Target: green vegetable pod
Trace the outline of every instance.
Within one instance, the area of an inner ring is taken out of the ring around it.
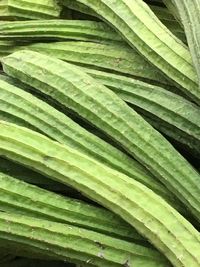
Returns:
[[[121,98],[128,103],[146,119],[151,124],[162,133],[180,143],[194,155],[200,158],[200,109],[194,104],[174,93],[168,91],[163,88],[140,81],[135,79],[91,69],[87,68],[83,68],[83,70],[114,92]]]
[[[128,222],[139,232],[145,237],[170,260],[173,265],[177,267],[199,267],[200,261],[200,236],[198,231],[185,219],[159,196],[145,186],[121,173],[115,171],[67,146],[59,144],[40,134],[23,127],[17,126],[13,124],[4,122],[0,122],[0,153],[5,157],[30,167],[63,183],[72,186],[97,202],[108,208]],[[0,238],[4,238],[3,242],[11,236],[12,217],[1,214],[2,221],[0,233]],[[19,219],[22,223],[21,228],[17,223],[17,235],[22,233],[31,236],[31,229],[33,229],[32,234],[36,233],[34,226],[39,226],[34,218],[34,224],[26,226],[26,220],[19,215]],[[60,237],[63,238],[62,244],[74,244],[70,238],[65,239],[64,230],[59,226],[55,228],[60,232]],[[43,234],[43,230],[46,225],[50,238],[53,236],[50,229],[52,222],[42,224],[42,228],[40,234]],[[83,249],[88,248],[84,242],[82,243],[76,240],[75,243]],[[104,238],[100,241],[95,233],[91,240],[95,240],[99,242],[106,241]],[[122,262],[125,263],[123,253],[116,252],[116,257],[122,257]],[[25,245],[35,242],[35,238],[30,239]],[[76,234],[83,238],[84,234],[75,230]],[[97,252],[90,247],[90,253]],[[14,231],[15,241],[19,241]],[[120,246],[125,249],[120,240]],[[131,247],[130,253],[135,253]],[[54,235],[53,240],[58,241]],[[80,252],[75,257],[80,257]],[[135,265],[135,261],[129,263]],[[40,235],[40,245],[42,235]],[[66,246],[64,251],[66,256]],[[18,233],[19,228],[22,230]]]
[[[154,2],[151,5],[151,2],[149,6],[151,9],[155,14],[162,22],[165,26],[167,26],[169,30],[179,38],[185,42],[186,40],[184,31],[180,26],[171,13],[166,7],[156,6]],[[95,12],[90,8],[89,7],[75,1],[71,0],[62,0],[61,3],[66,6],[66,7],[79,12],[95,17],[99,17],[97,13]]]
[[[114,41],[119,42],[123,42],[123,40],[113,29],[108,26],[103,22],[99,22],[78,20],[63,20],[60,19],[56,20],[35,20],[25,21],[3,22],[0,23],[0,40],[14,40],[18,41],[23,40],[27,40],[31,41],[36,40],[71,40],[94,41],[98,42],[102,41],[109,42],[107,43]]]
[[[129,157],[124,153],[109,144],[86,130],[68,117],[43,101],[4,80],[0,79],[0,118],[37,131],[63,144],[66,144],[112,168],[124,173],[129,176],[143,183],[159,194],[168,199],[171,199],[170,194],[161,183],[154,178],[143,166]]]
[[[22,214],[28,216],[32,216],[34,217],[62,223],[80,227],[84,229],[92,230],[98,233],[102,233],[109,236],[124,240],[135,241],[142,243],[147,244],[144,238],[137,233],[133,228],[114,214],[102,208],[95,207],[78,200],[67,197],[64,197],[40,188],[36,186],[28,184],[2,172],[0,172],[0,196],[1,210],[4,211]]]
[[[93,10],[108,23],[121,34],[122,37],[126,40],[128,44],[135,48],[150,62],[156,67],[180,88],[179,89],[199,105],[200,103],[200,92],[198,84],[198,79],[192,60],[190,53],[187,47],[166,28],[149,7],[143,0],[120,0],[116,2],[111,0],[74,0],[78,3],[84,4]]]
[[[44,1],[36,0],[3,0],[4,4],[4,7],[11,18],[12,17],[18,19],[47,19],[58,18],[60,15],[61,8],[59,5],[56,0],[42,0]]]
[[[199,88],[200,86],[200,34],[199,30],[200,20],[200,4],[199,0],[192,0],[194,1],[186,0],[181,0],[183,1],[175,0],[169,0],[167,1],[165,0],[166,6],[170,9],[171,7],[175,7],[173,9],[177,17],[179,17],[180,21],[181,21],[183,26],[184,26],[185,32],[190,50],[195,68],[198,76],[199,82]]]
[[[0,245],[3,244],[10,249],[17,247],[17,250],[22,253],[27,249],[30,257],[33,252],[33,256],[37,256],[37,251],[39,254],[39,258],[43,255],[51,258],[73,263],[80,263],[87,264],[90,266],[100,266],[111,267],[128,266],[132,267],[136,266],[163,267],[168,267],[170,266],[166,259],[158,252],[152,249],[117,239],[91,231],[68,225],[53,222],[45,220],[40,220],[34,217],[24,216],[14,214],[4,213],[0,212]]]
[[[96,127],[102,130],[142,164],[168,188],[180,201],[184,203],[193,214],[199,221],[200,215],[200,176],[194,169],[174,148],[168,141],[139,115],[109,89],[102,85],[77,67],[73,65],[39,53],[30,51],[19,51],[3,59],[3,67],[5,72],[14,77],[20,79],[25,83],[35,87],[37,91],[52,98],[63,107],[72,110],[81,117],[88,121]]]
[[[148,62],[135,51],[127,46],[128,45],[114,43],[110,44],[103,43],[85,42],[77,42],[70,41],[66,42],[40,43],[38,43],[20,47],[17,49],[26,49],[42,53],[70,62],[74,64],[79,65],[93,69],[103,70],[108,72],[122,74],[120,75],[135,77],[138,79],[146,81],[151,83],[162,84],[165,86],[169,86],[169,83],[162,74],[161,74]]]

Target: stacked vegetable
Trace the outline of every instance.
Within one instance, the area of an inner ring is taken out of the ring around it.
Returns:
[[[133,267],[200,267],[200,175],[198,170],[200,157],[200,74],[200,38],[199,31],[200,5],[198,0],[159,0],[155,1],[131,0],[64,0],[60,1],[2,0],[0,4],[0,59],[2,66],[0,80],[0,266],[69,266],[74,263],[78,266]]]

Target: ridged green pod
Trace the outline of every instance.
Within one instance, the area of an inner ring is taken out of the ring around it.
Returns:
[[[24,126],[29,127],[29,125],[38,131],[59,142],[68,145],[89,156],[99,161],[112,168],[122,172],[146,185],[159,194],[168,199],[171,199],[168,191],[141,165],[120,151],[94,135],[90,133],[68,117],[43,101],[37,98],[17,87],[5,81],[0,79],[0,118],[1,116],[1,112],[14,116],[24,122]]]
[[[91,73],[96,70],[106,71],[107,72],[125,76],[130,76],[139,80],[145,81],[149,83],[156,84],[165,88],[177,94],[182,95],[187,99],[188,97],[181,93],[179,89],[173,86],[169,85],[167,80],[158,72],[150,65],[145,61],[134,51],[125,46],[114,43],[110,45],[103,43],[99,44],[92,42],[69,41],[67,42],[39,43],[32,44],[27,46],[15,46],[14,50],[19,50],[26,49],[44,53],[45,54],[50,55],[77,65],[91,69]]]
[[[115,43],[110,44],[104,43],[98,44],[93,42],[71,41],[61,42],[39,43],[31,44],[29,45],[15,46],[14,50],[22,50],[26,49],[42,53],[53,56],[73,64],[77,65],[91,69],[91,71],[96,70],[105,71],[108,73],[115,73],[119,75],[128,76],[135,79],[143,81],[163,87],[170,91],[172,91],[177,94],[182,95],[187,99],[188,97],[182,93],[180,91],[177,87],[170,85],[168,81],[153,67],[138,54],[134,51],[126,46]]]
[[[115,1],[109,0],[74,0],[78,3],[81,3],[91,8],[121,34],[126,41],[134,48],[135,48],[147,59],[171,80],[179,86],[182,91],[198,104],[200,104],[200,91],[198,85],[198,80],[188,48],[165,27],[143,0],[118,0],[117,5]]]
[[[0,40],[14,40],[18,41],[23,40],[30,41],[39,39],[40,40],[71,40],[94,41],[98,42],[103,41],[107,41],[108,43],[114,41],[119,42],[123,42],[123,40],[113,29],[108,26],[103,22],[99,22],[78,20],[62,20],[38,20],[26,21],[4,22],[0,22]]]
[[[19,251],[28,248],[30,252],[36,248],[39,252],[45,256],[50,256],[58,259],[75,263],[79,263],[83,262],[89,264],[89,266],[110,267],[128,266],[132,267],[137,266],[162,267],[169,267],[170,265],[160,253],[152,249],[117,239],[91,231],[68,225],[53,222],[45,220],[39,220],[34,217],[23,216],[14,214],[0,213],[0,244],[4,243],[9,247],[15,247],[17,242],[19,247]]]
[[[152,5],[149,6],[151,9],[155,14],[176,36],[185,41],[185,35],[183,30],[180,26],[176,21],[173,16],[168,10],[168,9],[163,7]],[[90,8],[89,7],[72,0],[62,0],[61,3],[65,5],[67,7],[73,10],[75,10],[93,17],[98,17],[98,14],[95,12]]]
[[[88,42],[77,42],[69,41],[67,42],[39,43],[33,44],[26,46],[19,47],[19,49],[26,49],[35,51],[53,56],[58,58],[78,65],[85,66],[92,69],[97,69],[106,71],[111,72],[116,72],[122,75],[128,75],[143,80],[153,83],[168,85],[169,83],[155,68],[144,59],[135,51],[127,46],[123,44],[117,44],[115,43],[111,44]]]
[[[108,208],[120,216],[134,227],[160,250],[171,262],[176,267],[199,267],[200,261],[200,236],[197,230],[175,210],[160,197],[143,185],[128,177],[107,167],[69,147],[59,144],[40,134],[25,128],[4,122],[0,122],[0,153],[5,157],[28,166],[49,176],[56,180],[72,186],[97,202]],[[0,232],[5,231],[5,239],[8,238],[6,231],[5,225],[10,225],[4,217],[2,227]],[[23,224],[22,229],[24,235],[26,226]],[[61,232],[63,237],[64,230],[58,227]],[[30,228],[27,229],[28,235],[30,237]],[[25,223],[25,219],[20,217],[23,223]],[[80,246],[85,250],[88,246]],[[97,235],[92,239],[97,241]],[[120,258],[122,254],[118,252],[117,254]],[[9,221],[11,217],[7,216]],[[83,234],[79,235],[83,238]],[[55,235],[53,240],[56,240]],[[94,250],[90,249],[91,253]],[[11,229],[9,228],[9,234]]]
[[[0,196],[1,210],[4,211],[11,212],[48,220],[80,227],[84,229],[92,230],[98,233],[102,233],[109,236],[124,240],[135,241],[143,243],[147,243],[144,238],[139,235],[132,227],[123,221],[117,216],[110,212],[102,208],[98,208],[80,201],[68,197],[64,197],[19,180],[9,175],[0,172]]]
[[[47,19],[58,18],[60,15],[61,8],[58,4],[56,0],[42,0],[44,1],[36,0],[6,0],[4,4],[5,7],[7,4],[7,9],[6,9],[8,13],[11,17],[24,19]]]
[[[170,92],[161,87],[149,84],[135,79],[109,73],[84,68],[83,70],[101,83],[109,88],[125,101],[130,104],[132,104],[134,109],[135,109],[146,118],[147,117],[148,121],[157,129],[166,135],[174,139],[185,146],[196,155],[200,156],[200,110],[197,106],[178,95]],[[155,123],[156,120],[159,123]]]
[[[5,72],[14,77],[22,80],[23,82],[33,86],[42,93],[56,100],[60,105],[72,110],[83,118],[88,121],[96,127],[102,130],[142,164],[166,186],[179,200],[183,202],[196,217],[198,221],[200,217],[200,176],[193,168],[173,147],[163,136],[147,123],[144,119],[128,106],[115,94],[110,90],[96,81],[77,67],[73,65],[39,53],[30,51],[19,51],[3,59],[3,68]]]
[[[196,69],[199,80],[199,89],[200,87],[200,33],[199,29],[200,25],[200,1],[198,0],[192,0],[194,1],[186,0],[181,0],[183,1],[175,0],[167,0],[169,1],[165,1],[167,6],[171,5],[175,6],[175,11],[178,16],[184,27],[188,43],[191,53],[193,61],[194,64]]]

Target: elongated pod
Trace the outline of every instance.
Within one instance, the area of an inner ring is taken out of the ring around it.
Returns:
[[[153,67],[143,58],[135,51],[126,45],[122,44],[112,43],[112,44],[89,42],[77,42],[70,41],[66,42],[40,43],[33,44],[26,46],[19,47],[19,49],[26,49],[31,50],[53,56],[58,58],[78,65],[85,66],[92,69],[96,69],[103,70],[109,72],[115,72],[125,76],[137,77],[137,79],[144,80],[148,82],[153,83],[163,84],[164,86],[169,84],[167,80]],[[18,49],[16,48],[13,52]]]
[[[92,230],[98,233],[102,233],[106,235],[115,237],[119,239],[132,241],[136,240],[138,242],[145,243],[145,239],[141,236],[129,225],[123,221],[117,216],[110,212],[102,208],[98,208],[80,201],[68,197],[64,197],[21,181],[13,177],[2,172],[0,172],[0,198],[1,210],[35,217],[52,221],[64,223],[80,227],[84,229]]]
[[[151,9],[155,14],[162,22],[162,23],[168,27],[170,31],[182,40],[185,41],[185,36],[184,31],[180,26],[173,16],[166,7],[156,6],[154,2],[149,4],[149,6]],[[73,10],[80,11],[78,12],[84,13],[90,16],[97,17],[99,18],[98,13],[94,12],[92,9],[85,5],[72,0],[62,0],[61,3],[67,7]]]
[[[194,101],[200,105],[200,91],[198,85],[198,80],[189,51],[186,46],[171,33],[160,21],[144,1],[140,0],[118,0],[117,2],[112,0],[74,0],[78,3],[81,3],[91,8],[100,16],[121,34],[126,41],[134,48],[135,48],[147,59],[171,80],[181,87],[179,88]]]
[[[130,267],[138,266],[163,267],[168,267],[170,266],[166,259],[158,252],[153,249],[148,248],[132,243],[116,239],[102,234],[72,226],[39,219],[33,217],[10,214],[0,212],[0,246],[3,242],[9,248],[14,248],[18,242],[17,250],[23,250],[28,249],[30,253],[35,250],[34,256],[38,250],[39,254],[39,258],[42,255],[74,263],[87,263],[91,266],[108,267],[114,267],[123,266],[127,261]]]
[[[199,80],[199,87],[200,85],[200,33],[199,29],[200,25],[200,1],[198,0],[188,1],[190,0],[181,0],[183,1],[175,0],[170,0],[166,1],[167,0],[163,1],[166,3],[167,7],[171,8],[171,5],[175,7],[174,9],[176,13],[183,25],[185,30],[185,32],[192,57],[197,73]]]
[[[76,40],[100,42],[102,41],[109,42],[115,41],[120,43],[124,43],[122,38],[110,27],[103,22],[99,22],[78,20],[63,20],[34,20],[26,21],[4,22],[0,22],[0,40],[14,40],[18,41],[27,40],[31,41],[36,40]]]
[[[0,118],[2,113],[7,115],[8,120],[18,124],[38,131],[61,143],[68,145],[89,156],[103,163],[108,166],[126,174],[131,177],[142,182],[159,194],[168,199],[171,199],[169,192],[140,164],[129,157],[124,153],[110,145],[101,139],[90,133],[68,117],[43,101],[15,86],[6,81],[0,79]],[[18,119],[12,121],[13,117]]]
[[[5,7],[9,17],[24,19],[47,19],[58,18],[60,14],[61,8],[58,4],[56,0],[45,0],[41,1],[33,0],[7,0],[5,1],[3,0],[4,4],[4,9]]]
[[[162,252],[171,262],[175,267],[199,267],[200,261],[200,235],[194,227],[175,210],[160,197],[143,185],[128,177],[107,167],[69,147],[59,144],[40,134],[22,127],[12,124],[4,122],[0,122],[0,152],[3,156],[33,168],[51,177],[56,180],[72,186],[83,193],[111,210],[119,215],[133,226]],[[3,224],[7,223],[4,217]],[[1,228],[5,230],[5,225]],[[22,228],[24,233],[24,225]],[[27,233],[30,234],[30,229]]]
[[[134,109],[144,116],[159,131],[181,143],[194,154],[199,157],[200,155],[200,109],[195,105],[177,94],[170,92],[161,87],[153,85],[131,78],[118,75],[90,69],[85,67],[84,70],[86,72],[113,91],[125,101],[130,104],[132,104]]]
[[[102,130],[124,148],[129,153],[149,169],[149,171],[159,179],[171,191],[180,199],[196,217],[198,221],[200,217],[200,176],[192,167],[172,146],[165,138],[152,127],[139,115],[129,107],[115,94],[110,90],[96,81],[77,67],[73,65],[45,55],[30,51],[19,51],[3,59],[3,67],[5,72],[12,76],[17,78],[34,87],[42,93],[52,98],[62,106],[72,110],[88,121],[96,127]]]

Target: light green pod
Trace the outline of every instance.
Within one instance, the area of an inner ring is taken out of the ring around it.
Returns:
[[[173,265],[177,267],[199,267],[200,263],[200,236],[198,231],[194,227],[166,202],[152,191],[145,186],[121,173],[115,171],[67,146],[59,144],[40,134],[25,128],[4,122],[0,122],[0,153],[5,157],[28,166],[65,184],[72,186],[94,200],[116,213],[133,226],[170,260]],[[31,229],[34,229],[34,225],[39,227],[39,223],[34,219],[35,224],[31,224],[21,217],[19,217],[17,226],[15,229],[19,235],[27,233],[29,239],[28,244],[32,244],[31,233]],[[13,232],[11,231],[12,221],[8,223],[13,217],[2,214],[0,217],[0,238],[4,237],[4,242]],[[62,244],[74,244],[69,238],[65,240],[64,230],[59,226],[55,228],[59,230]],[[91,240],[101,242],[106,242],[107,238],[99,239],[95,233]],[[79,241],[75,243],[83,249],[87,250],[88,248],[84,242]],[[42,233],[46,225],[49,232],[52,222],[42,224]],[[79,232],[75,230],[76,237],[84,238],[83,231]],[[124,264],[124,254],[118,252],[115,254],[118,260],[121,256]],[[134,266],[135,261],[129,260],[130,266]],[[97,252],[90,247],[89,253]],[[125,249],[124,245],[120,242],[119,246]],[[76,254],[77,260],[80,255],[80,251]],[[54,237],[53,241],[61,240]],[[38,232],[33,230],[32,235]],[[135,252],[131,247],[130,252]],[[98,260],[106,260],[105,257]],[[7,231],[6,225],[10,226]],[[52,237],[52,232],[49,236]]]
[[[89,264],[89,266],[110,267],[117,267],[122,266],[128,263],[130,267],[138,266],[161,267],[170,267],[170,266],[166,259],[158,252],[153,249],[143,247],[135,244],[120,240],[101,234],[69,225],[57,223],[45,220],[38,219],[34,217],[24,216],[0,212],[0,245],[4,243],[7,247],[12,249],[16,247],[19,252],[27,249],[29,257],[33,251],[33,256],[36,256],[39,252],[39,258],[43,255],[45,257],[49,257],[67,262]]]
[[[84,229],[92,230],[98,233],[102,233],[109,236],[124,240],[133,241],[150,246],[141,235],[140,235],[129,225],[114,214],[102,208],[98,208],[80,201],[68,197],[64,197],[40,188],[36,186],[28,184],[2,172],[0,172],[0,202],[2,211],[12,212],[34,217],[62,223],[80,227]]]
[[[126,45],[114,43],[110,44],[103,43],[87,42],[77,42],[70,41],[66,42],[40,43],[32,44],[27,46],[23,46],[15,49],[26,49],[31,50],[42,53],[79,65],[93,69],[97,69],[102,70],[109,72],[113,72],[118,73],[125,76],[137,77],[137,79],[143,80],[148,82],[153,83],[163,84],[163,86],[168,85],[169,83],[162,74],[161,74],[148,62],[135,51]]]
[[[25,21],[3,22],[0,23],[0,40],[24,41],[42,40],[77,40],[99,42],[104,41],[109,43],[115,41],[120,43],[124,43],[122,38],[110,27],[103,22],[99,22],[79,20],[64,20],[58,19],[56,20],[35,20]]]
[[[24,19],[47,19],[58,18],[60,15],[61,8],[58,4],[56,0],[42,0],[44,1],[36,0],[7,0],[5,1],[4,2],[4,6],[6,10],[10,17]]]
[[[149,6],[151,9],[155,14],[162,22],[165,26],[167,26],[169,30],[179,38],[185,42],[186,40],[185,36],[184,31],[177,22],[173,16],[166,7],[156,6],[154,2],[152,3],[150,3]],[[87,6],[85,5],[72,0],[62,0],[61,3],[67,7],[73,10],[75,10],[80,12],[94,17],[98,17],[100,18],[97,13]]]
[[[102,130],[142,164],[168,188],[180,201],[184,203],[193,214],[198,221],[200,217],[200,176],[194,169],[174,148],[167,140],[124,102],[113,92],[85,73],[79,68],[73,65],[39,53],[30,51],[19,51],[3,59],[3,67],[5,72],[14,77],[20,79],[24,82],[36,88],[36,90],[52,98],[62,106],[73,111],[96,127]]]
[[[172,81],[180,87],[180,90],[191,98],[195,102],[200,106],[200,91],[198,85],[198,79],[192,60],[190,53],[187,47],[167,29],[143,0],[118,0],[116,6],[116,2],[112,0],[74,0],[75,2],[83,4],[87,6],[93,10],[115,29],[119,32],[126,42],[135,49],[135,48],[150,62],[155,66]]]
[[[141,164],[127,156],[127,155],[86,130],[71,119],[48,104],[41,100],[4,80],[0,79],[0,118],[3,111],[4,118],[2,118],[7,120],[32,129],[42,133],[59,142],[70,146],[87,155],[99,161],[112,168],[124,173],[133,178],[145,184],[153,190],[169,200],[172,199],[168,190],[147,171]],[[7,118],[5,118],[5,114],[7,114]],[[12,118],[17,118],[16,120]]]
[[[179,95],[170,92],[161,87],[156,86],[135,79],[91,69],[87,68],[83,68],[83,70],[109,88],[125,101],[130,104],[131,104],[134,109],[144,116],[145,119],[157,129],[161,132],[182,144],[191,152],[198,157],[200,157],[200,108]]]

